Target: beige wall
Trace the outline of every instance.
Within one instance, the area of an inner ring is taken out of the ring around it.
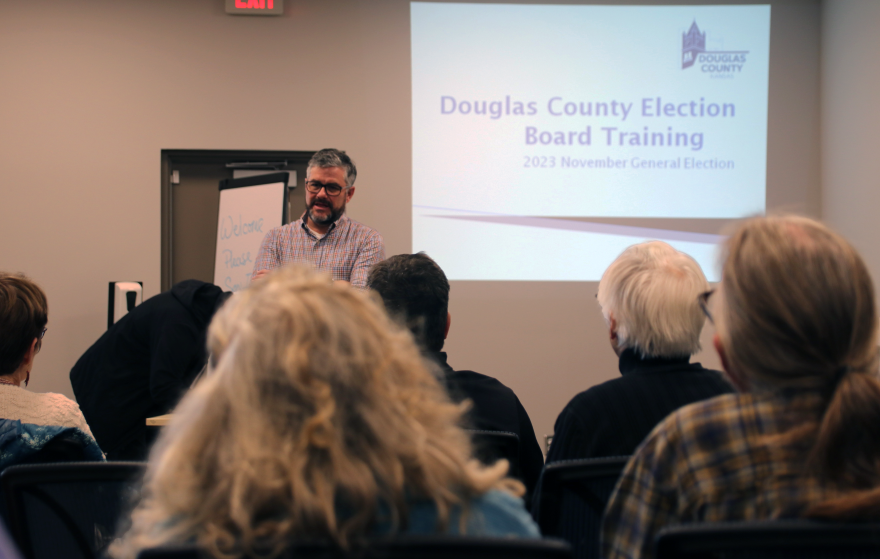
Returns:
[[[67,374],[74,361],[105,329],[107,281],[143,280],[147,297],[159,291],[160,149],[236,149],[309,150],[332,146],[348,149],[359,165],[358,191],[349,214],[384,233],[389,255],[409,251],[411,198],[409,13],[407,1],[288,0],[283,18],[232,17],[223,13],[223,0],[54,2],[0,2],[0,92],[0,136],[3,203],[0,207],[0,268],[28,273],[46,289],[50,302],[50,330],[33,372],[32,390],[71,393]],[[595,301],[595,283],[507,283],[455,282],[452,293],[453,326],[448,344],[451,365],[494,375],[517,391],[540,435],[551,432],[557,412],[577,392],[618,374]],[[819,2],[792,0],[772,2],[768,202],[772,206],[819,214]],[[700,360],[717,367],[716,358],[705,350]]]
[[[867,262],[875,281],[875,290],[880,289],[880,218],[880,156],[880,34],[880,3],[875,0],[838,0],[826,2],[823,7],[822,51],[822,212],[825,219],[854,243]]]

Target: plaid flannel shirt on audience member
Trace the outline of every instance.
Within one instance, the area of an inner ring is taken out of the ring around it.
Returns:
[[[628,463],[606,510],[602,530],[602,557],[606,559],[631,558],[650,558],[654,556],[654,540],[661,528],[686,523],[787,518],[798,517],[807,506],[834,496],[835,492],[806,471],[805,460],[812,438],[795,443],[786,434],[821,418],[825,403],[819,392],[789,390],[776,393],[729,394],[687,406],[670,415],[653,430]]]
[[[320,239],[306,226],[302,218],[285,226],[274,228],[267,233],[263,240],[255,261],[253,272],[275,269],[290,263],[307,263],[319,270],[329,272],[334,280],[344,280],[359,288],[365,288],[369,269],[376,263],[385,259],[384,242],[380,234],[371,228],[350,219],[344,214],[331,225],[326,235]]]

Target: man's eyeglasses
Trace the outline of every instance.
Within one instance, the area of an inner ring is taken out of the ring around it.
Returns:
[[[339,195],[343,190],[347,190],[349,187],[343,187],[332,183],[326,184],[315,181],[306,181],[306,187],[307,191],[313,194],[318,194],[321,190],[323,188],[328,196],[334,197]]]
[[[708,303],[709,299],[714,293],[716,289],[712,289],[702,293],[698,296],[698,302],[701,309],[709,321],[710,323],[714,325],[714,320],[712,315],[708,309]]]

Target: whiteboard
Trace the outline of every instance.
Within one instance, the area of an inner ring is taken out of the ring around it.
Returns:
[[[248,286],[258,251],[263,238],[272,228],[281,226],[286,222],[288,173],[284,172],[239,179],[220,181],[220,197],[213,282],[225,291],[238,291]]]

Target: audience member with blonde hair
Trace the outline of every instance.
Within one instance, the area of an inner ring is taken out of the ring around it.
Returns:
[[[652,241],[630,246],[607,268],[599,284],[597,299],[607,324],[611,347],[618,356],[619,377],[595,386],[575,396],[560,414],[556,422],[553,441],[547,456],[547,463],[562,460],[632,454],[648,433],[671,412],[685,405],[733,390],[719,372],[706,369],[698,363],[690,363],[690,356],[700,350],[700,335],[705,319],[697,301],[698,295],[708,289],[709,285],[700,267],[694,259],[663,242]]]
[[[371,294],[329,283],[329,278],[304,268],[286,267],[274,272],[231,299],[215,316],[207,339],[212,356],[208,376],[186,395],[152,452],[142,500],[133,513],[131,528],[110,551],[117,557],[133,558],[144,547],[195,541],[216,556],[278,551],[296,538],[321,539],[345,546],[368,535],[435,532],[538,537],[537,529],[521,504],[522,484],[505,477],[505,462],[487,468],[471,458],[470,438],[458,426],[464,410],[451,402],[439,382],[429,373],[409,332],[394,324]]]
[[[880,382],[877,378],[877,318],[872,280],[862,259],[847,241],[820,223],[806,218],[789,216],[749,219],[727,240],[721,286],[705,308],[716,324],[715,344],[725,370],[739,392],[684,407],[657,426],[627,466],[605,513],[602,542],[603,558],[652,558],[654,538],[663,527],[685,523],[811,517],[843,519],[880,516],[880,411]]]
[[[0,468],[15,464],[75,459],[103,460],[103,455],[92,435],[88,425],[77,404],[61,394],[32,392],[25,389],[29,383],[37,356],[41,349],[48,322],[48,305],[46,295],[38,285],[23,275],[0,272]]]

